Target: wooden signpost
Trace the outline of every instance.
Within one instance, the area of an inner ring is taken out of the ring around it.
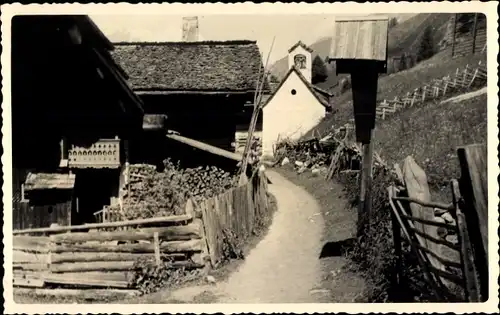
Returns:
[[[360,185],[360,193],[358,213],[358,236],[360,236],[369,224],[371,207],[372,165],[373,155],[373,133],[375,125],[378,77],[379,73],[387,73],[387,65],[388,17],[374,16],[355,18],[336,18],[332,49],[329,58],[330,62],[335,61],[337,73],[347,73],[351,75],[356,136],[357,142],[362,143],[362,165]]]

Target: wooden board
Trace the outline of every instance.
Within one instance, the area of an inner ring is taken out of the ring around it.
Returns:
[[[36,289],[18,288],[14,290],[14,294],[29,294],[43,296],[55,296],[59,297],[66,296],[70,296],[79,297],[83,299],[90,299],[94,300],[97,297],[102,298],[119,297],[123,298],[136,296],[139,295],[139,291],[134,290],[106,289]]]
[[[56,245],[51,247],[51,253],[76,252],[104,252],[127,253],[154,253],[154,244],[150,243],[127,244],[113,245],[89,243],[85,243],[81,244],[74,244]],[[202,242],[199,238],[194,240],[184,241],[176,241],[164,242],[160,244],[160,249],[162,253],[194,252],[201,251],[201,246]]]
[[[419,199],[424,202],[431,202],[431,196],[425,172],[414,160],[410,155],[404,160],[403,171],[404,180],[409,198]],[[432,208],[424,207],[416,203],[410,203],[411,215],[414,217],[429,221],[434,221],[434,211]],[[422,246],[441,257],[445,246],[434,243],[417,234],[417,238]],[[439,239],[438,231],[438,227],[415,222],[415,228],[419,231],[433,238]],[[428,258],[431,264],[434,269],[445,271],[447,267],[438,259],[431,255],[427,255]],[[449,288],[451,284],[445,279],[441,277],[441,281]]]
[[[78,243],[92,241],[97,241],[101,242],[110,241],[126,241],[153,240],[154,233],[157,232],[160,239],[165,241],[199,239],[200,237],[200,226],[192,223],[184,226],[176,226],[153,228],[145,228],[138,230],[119,231],[107,232],[99,232],[63,233],[50,236],[51,241],[55,243]]]
[[[137,253],[103,252],[64,252],[66,253],[52,254],[51,257],[51,263],[54,264],[70,262],[84,262],[107,261],[134,261],[140,258],[154,258],[154,254],[146,253]],[[177,259],[185,259],[187,255],[179,253],[169,254],[163,255],[170,258]]]
[[[48,246],[50,241],[48,237],[30,236],[13,236],[13,246],[14,250],[18,250],[30,252],[47,253],[48,251]]]
[[[100,287],[123,288],[128,288],[129,286],[128,281],[123,281],[109,280],[100,278],[100,279],[91,278],[75,277],[73,273],[63,273],[59,274],[50,274],[45,277],[44,280],[46,283],[59,284],[71,285],[86,286]]]

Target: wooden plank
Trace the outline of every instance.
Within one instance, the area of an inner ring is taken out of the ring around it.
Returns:
[[[40,288],[44,287],[45,283],[46,282],[42,279],[30,278],[22,278],[14,277],[13,280],[13,286],[16,287],[35,287]]]
[[[51,241],[55,243],[78,243],[92,241],[97,241],[101,242],[110,241],[129,241],[152,240],[156,232],[160,238],[165,241],[188,240],[196,238],[200,238],[200,226],[192,223],[184,226],[175,226],[152,228],[146,228],[138,230],[117,231],[107,232],[83,232],[55,234],[50,236]]]
[[[462,270],[464,275],[466,299],[470,302],[476,302],[485,301],[484,297],[482,297],[480,292],[481,284],[474,259],[474,255],[469,236],[466,224],[465,216],[460,208],[459,203],[461,199],[461,195],[459,189],[459,185],[456,180],[452,180],[451,185],[454,205],[456,205],[456,209],[455,213],[457,222],[458,233],[461,255],[461,259],[463,266]]]
[[[53,254],[51,256],[51,263],[54,264],[72,262],[114,261],[134,261],[140,258],[154,258],[156,255],[145,253],[131,253],[109,252],[63,252],[65,253]],[[174,259],[181,259],[186,257],[186,254],[180,253],[175,253],[169,254],[162,255]]]
[[[78,297],[82,299],[93,300],[97,297],[102,298],[110,298],[119,297],[123,298],[136,296],[140,294],[138,290],[107,289],[36,289],[18,288],[14,290],[14,294],[31,294],[41,296],[53,296],[57,297],[68,296]]]
[[[160,245],[159,236],[158,232],[154,232],[154,253],[155,259],[157,266],[160,266],[161,262],[160,253]]]
[[[218,261],[217,252],[217,242],[216,238],[217,238],[215,230],[218,228],[215,224],[213,217],[210,213],[207,208],[207,204],[205,201],[200,203],[200,207],[202,212],[202,219],[204,223],[206,235],[206,241],[210,257],[210,261],[212,266],[216,266]]]
[[[82,230],[99,229],[120,227],[131,226],[138,226],[163,223],[167,224],[182,223],[192,220],[192,216],[188,215],[175,215],[177,216],[158,217],[154,218],[131,220],[114,222],[98,223],[87,224],[83,225],[67,226],[63,226],[48,228],[40,228],[28,229],[13,231],[13,235],[17,235],[33,233],[53,233]]]
[[[28,236],[13,236],[13,246],[14,250],[19,250],[24,251],[31,252],[48,253],[48,245],[50,241],[48,237]]]
[[[429,203],[431,200],[431,196],[427,181],[427,177],[424,171],[414,160],[410,155],[404,160],[403,173],[408,195],[409,198],[418,199],[424,202]],[[427,208],[416,203],[410,203],[410,207],[413,217],[428,221],[433,221],[434,217],[434,210]],[[438,228],[434,225],[429,225],[416,221],[415,228],[421,232],[435,238],[439,238],[438,233]],[[417,238],[422,245],[424,247],[435,253],[442,254],[443,249],[442,245],[437,244],[417,235]],[[446,270],[445,266],[442,262],[431,255],[427,255],[428,258],[432,266],[440,270]],[[440,279],[445,283],[446,283],[445,279]]]
[[[44,280],[46,283],[57,284],[73,285],[78,286],[85,286],[113,288],[128,288],[129,286],[128,281],[118,281],[102,279],[97,279],[73,277],[74,273],[68,274],[62,273],[60,274],[50,274],[45,277]]]
[[[371,199],[371,193],[373,177],[373,141],[371,133],[374,131],[372,130],[369,137],[370,139],[369,143],[363,144],[362,151],[362,165],[360,185],[360,198],[358,208],[358,218],[357,235],[362,236],[366,227],[369,226],[369,219],[370,217],[372,200]]]
[[[126,271],[133,270],[135,261],[99,261],[97,262],[68,263],[54,264],[50,265],[50,271],[54,273],[74,272],[93,271]]]
[[[125,244],[117,245],[100,244],[90,243],[83,243],[85,244],[58,245],[52,246],[50,250],[54,253],[73,252],[104,252],[127,253],[154,253],[154,245],[151,243]],[[169,253],[192,252],[201,251],[201,246],[202,242],[199,238],[194,240],[162,242],[160,245],[160,250],[164,253]]]
[[[460,189],[466,203],[468,211],[464,213],[471,239],[475,243],[473,247],[481,248],[483,253],[477,253],[480,255],[475,258],[481,260],[487,267],[488,259],[488,187],[487,164],[487,149],[485,144],[476,144],[458,148],[457,152],[461,167],[462,177],[460,180]]]
[[[49,269],[49,264],[45,263],[24,263],[22,264],[13,264],[13,268],[16,269],[27,271],[45,271]]]
[[[18,250],[13,250],[13,263],[17,264],[28,263],[35,263],[40,262],[38,263],[46,262],[48,258],[48,254],[46,253],[38,253],[26,252]]]
[[[48,278],[50,284],[50,279],[59,278],[75,279],[94,280],[99,280],[119,282],[128,282],[132,279],[134,275],[134,271],[86,271],[82,272],[68,272],[57,274],[48,274],[43,276],[43,278]]]

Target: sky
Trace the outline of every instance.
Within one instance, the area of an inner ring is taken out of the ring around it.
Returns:
[[[311,44],[321,38],[328,36],[333,30],[334,16],[329,15],[211,15],[209,16],[198,16],[199,24],[199,34],[200,40],[256,40],[265,62],[275,36],[275,40],[269,59],[269,65],[287,54],[287,50],[300,39],[306,44]],[[141,15],[91,15],[92,19],[112,42],[125,41],[180,41],[182,32],[182,16],[162,15],[145,16]]]

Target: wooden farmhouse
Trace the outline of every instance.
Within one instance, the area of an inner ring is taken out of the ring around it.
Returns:
[[[182,136],[209,144],[218,148],[234,152],[244,147],[244,142],[235,144],[238,132],[247,133],[253,109],[254,96],[257,88],[257,82],[263,66],[261,56],[256,42],[247,40],[229,41],[197,41],[197,25],[193,19],[185,20],[183,41],[177,42],[151,42],[117,43],[113,56],[116,61],[130,75],[129,82],[134,91],[143,101],[145,113],[152,115],[165,115],[167,119],[167,129],[176,131]],[[182,158],[183,166],[196,166],[211,163],[220,166],[220,157],[199,151],[194,155],[191,147],[166,138],[164,130],[146,135],[138,143],[142,145],[133,152],[142,152],[142,158],[153,164],[159,165],[166,156]],[[257,128],[261,129],[262,121]],[[269,89],[266,81],[265,89]]]
[[[142,131],[143,113],[141,101],[126,84],[127,75],[112,59],[110,52],[114,47],[88,16],[38,15],[34,16],[15,16],[12,20],[12,125],[13,203],[14,229],[47,227],[55,223],[61,225],[79,224],[94,221],[94,212],[118,202],[120,195],[120,185],[124,184],[129,140]]]
[[[280,140],[288,139],[293,140],[298,139],[317,125],[322,118],[331,110],[330,100],[333,95],[311,83],[312,75],[312,49],[299,41],[299,42],[290,48],[288,52],[288,58],[289,70],[283,79],[265,103],[263,109],[263,130],[262,134],[263,152],[264,156],[272,157],[275,144]]]

